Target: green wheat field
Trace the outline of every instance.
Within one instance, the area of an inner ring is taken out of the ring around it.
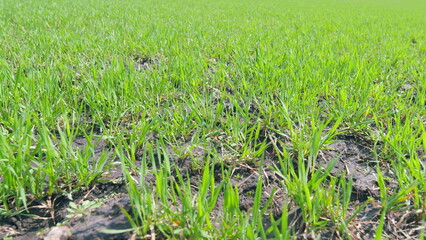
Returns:
[[[0,239],[44,239],[54,227],[66,228],[68,239],[91,239],[95,236],[116,239],[426,239],[426,1],[342,0],[215,0],[124,0],[0,0]],[[112,199],[121,199],[112,217],[101,220],[109,224],[92,235],[78,235],[79,219],[89,221]],[[115,216],[127,220],[123,227],[114,227]]]

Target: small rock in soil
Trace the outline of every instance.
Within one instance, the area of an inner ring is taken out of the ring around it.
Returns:
[[[72,234],[70,228],[66,226],[63,226],[59,227],[54,227],[48,234],[44,239],[45,240],[66,240],[70,238]]]

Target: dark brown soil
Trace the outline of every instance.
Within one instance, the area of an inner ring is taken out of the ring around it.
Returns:
[[[43,201],[33,203],[29,213],[34,217],[23,216],[10,218],[0,223],[0,237],[3,238],[8,234],[14,234],[14,239],[41,239],[48,233],[49,229],[53,227],[57,224],[68,226],[72,234],[72,239],[119,239],[128,238],[130,234],[123,234],[116,236],[99,232],[100,229],[125,229],[130,228],[129,222],[119,208],[119,206],[123,208],[127,211],[130,211],[130,202],[123,183],[107,183],[95,185],[92,189],[83,191],[74,197],[74,203],[80,203],[86,200],[95,200],[102,199],[103,204],[99,207],[92,210],[88,209],[85,216],[79,217],[67,218],[70,200],[65,197],[60,197],[53,199],[46,199]]]
[[[325,165],[337,157],[339,160],[331,172],[334,175],[340,175],[345,174],[353,178],[354,199],[364,201],[369,197],[378,198],[380,197],[379,188],[376,182],[376,171],[373,163],[376,161],[373,154],[373,150],[371,148],[374,144],[362,136],[350,135],[340,135],[336,137],[337,142],[330,144],[330,150],[322,150],[319,155],[319,163]],[[388,187],[393,189],[397,187],[397,182],[392,182],[388,183]]]
[[[131,232],[119,234],[107,234],[100,231],[104,229],[126,229],[131,228],[129,222],[119,207],[131,213],[131,206],[120,169],[116,167],[110,170],[104,177],[108,183],[98,183],[87,189],[73,196],[73,202],[80,203],[86,200],[95,201],[102,198],[102,205],[86,212],[84,216],[67,217],[70,200],[64,196],[59,196],[32,203],[29,213],[32,217],[23,215],[8,218],[0,222],[0,239],[10,235],[15,239],[44,239],[55,225],[64,225],[72,235],[69,239],[129,239],[133,237]],[[353,191],[348,215],[353,215],[356,209],[364,203],[369,201],[363,209],[357,213],[348,225],[349,236],[340,236],[334,226],[330,225],[320,230],[314,230],[315,237],[321,239],[373,239],[377,228],[381,210],[379,189],[376,180],[375,159],[371,148],[373,144],[361,136],[351,135],[341,135],[325,150],[321,150],[318,157],[318,166],[329,164],[333,158],[338,160],[331,173],[336,176],[350,176],[353,180]],[[263,179],[264,190],[261,204],[265,204],[275,189],[268,212],[276,219],[280,218],[283,210],[282,205],[287,202],[289,208],[288,219],[290,229],[301,239],[313,239],[312,232],[307,231],[300,208],[293,202],[288,199],[283,185],[283,181],[272,169],[276,160],[273,151],[267,151],[262,169],[257,163],[228,163],[231,173],[231,183],[238,186],[240,194],[240,210],[249,211],[253,205],[253,198],[259,176]],[[417,214],[407,207],[390,212],[386,217],[383,236],[392,239],[418,239],[420,234],[421,220]],[[209,153],[204,145],[192,148],[190,157],[180,158],[176,157],[172,149],[168,147],[167,150],[171,157],[171,161],[178,167],[172,173],[178,170],[183,174],[187,173],[184,179],[189,179],[194,187],[198,185],[202,171],[194,165],[194,159],[198,159],[202,164],[205,155]],[[95,147],[94,159],[102,152],[109,148],[106,144],[98,141]],[[84,147],[88,142],[82,137],[78,137],[74,143],[76,148]],[[387,185],[391,190],[399,187],[396,182],[389,180]],[[219,168],[215,172],[216,182],[220,182],[222,178]],[[391,173],[387,171],[385,164],[382,169],[389,179],[393,179]],[[267,229],[271,224],[269,217],[265,217],[264,225]],[[218,209],[223,202],[222,197],[218,198]],[[146,181],[155,184],[152,176]]]

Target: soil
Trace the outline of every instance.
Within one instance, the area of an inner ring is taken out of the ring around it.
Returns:
[[[0,223],[0,238],[11,236],[16,239],[134,239],[133,233],[107,234],[100,230],[105,229],[128,229],[132,227],[120,207],[131,213],[131,206],[120,169],[116,167],[108,171],[104,177],[107,183],[97,183],[90,188],[73,195],[73,202],[80,204],[84,201],[101,201],[101,206],[86,211],[82,216],[67,217],[70,213],[67,209],[71,200],[65,196],[60,195],[33,202],[27,214],[8,218]],[[353,191],[348,210],[350,216],[356,213],[356,209],[364,203],[365,207],[357,213],[347,227],[351,236],[340,236],[333,226],[313,231],[316,237],[322,239],[373,239],[380,217],[381,209],[379,189],[376,180],[376,171],[374,165],[374,156],[371,149],[372,143],[361,136],[351,135],[339,135],[331,145],[325,150],[319,151],[318,166],[329,164],[334,159],[338,159],[331,173],[336,176],[348,176],[353,178]],[[303,220],[301,210],[294,202],[289,201],[283,186],[283,181],[272,169],[276,160],[273,150],[267,150],[265,158],[264,166],[261,170],[256,163],[229,163],[229,169],[232,169],[231,183],[238,186],[240,194],[240,210],[250,211],[253,204],[253,198],[259,176],[263,179],[264,191],[262,195],[262,204],[266,203],[275,189],[269,211],[276,220],[281,216],[284,202],[288,204],[288,223],[291,230],[301,239],[312,239],[312,232],[306,231],[306,225]],[[386,217],[383,237],[395,239],[418,239],[420,234],[421,220],[418,215],[407,207],[390,212]],[[187,173],[184,179],[189,179],[194,189],[199,183],[201,170],[194,167],[194,158],[202,161],[207,152],[204,146],[198,146],[191,150],[191,157],[177,158],[171,148],[167,148],[173,162],[178,167],[172,173],[178,170],[182,173]],[[102,151],[108,151],[109,146],[101,141],[96,141],[94,158],[99,157]],[[88,143],[84,137],[78,137],[73,144],[77,148],[84,148]],[[215,171],[216,183],[222,179],[220,168]],[[384,165],[383,170],[388,179],[392,179],[392,174]],[[398,187],[397,183],[389,180],[388,187],[393,190]],[[267,227],[272,226],[269,218],[265,217],[263,224]],[[154,184],[155,178],[148,176],[147,182]],[[221,195],[218,201],[218,208],[224,203]],[[50,237],[58,233],[63,237]],[[54,226],[63,226],[59,228]]]

